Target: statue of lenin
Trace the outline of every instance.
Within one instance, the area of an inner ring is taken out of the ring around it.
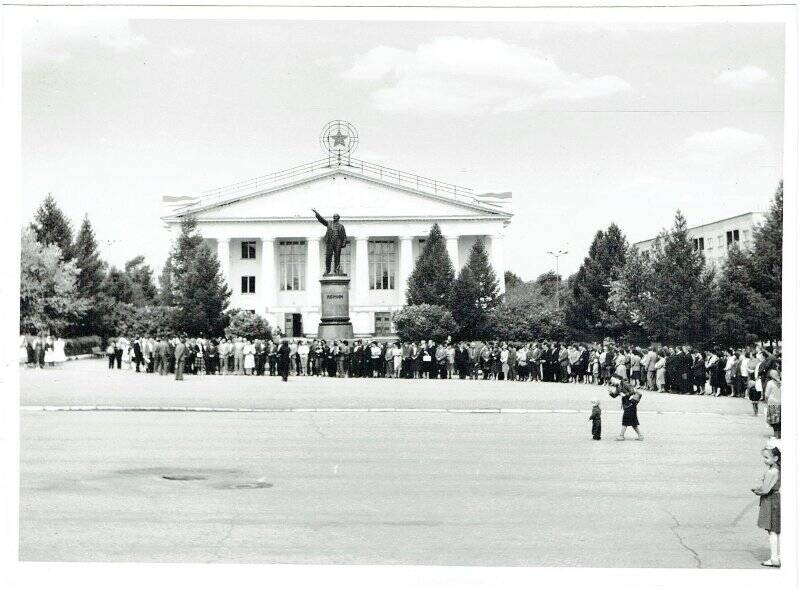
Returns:
[[[341,251],[347,244],[347,238],[344,226],[339,222],[340,216],[334,213],[333,220],[329,222],[320,215],[317,210],[312,208],[313,211],[318,221],[327,227],[325,238],[326,249],[325,260],[325,275],[333,274],[337,275],[341,275],[340,259]],[[333,267],[331,263],[333,260]]]

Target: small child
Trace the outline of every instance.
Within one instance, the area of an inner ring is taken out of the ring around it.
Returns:
[[[592,421],[592,434],[593,440],[601,440],[601,411],[598,400],[591,400],[592,406],[591,414],[588,420]]]
[[[760,497],[760,504],[757,525],[768,532],[770,546],[770,558],[762,563],[762,566],[780,568],[779,542],[780,530],[780,467],[781,451],[776,447],[768,447],[762,451],[763,460],[767,468],[763,476],[761,485],[750,490]]]

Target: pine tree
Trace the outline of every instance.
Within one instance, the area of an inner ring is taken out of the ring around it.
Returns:
[[[100,258],[94,233],[89,218],[85,216],[75,242],[74,248],[76,265],[79,271],[77,285],[80,296],[90,300],[100,292],[105,275],[105,264]]]
[[[489,260],[483,239],[478,238],[471,249],[467,265],[470,269],[473,277],[477,282],[479,286],[481,300],[489,308],[496,306],[500,299],[499,295],[498,280]]]
[[[112,300],[117,303],[126,303],[130,304],[134,303],[135,295],[135,288],[130,278],[127,273],[112,266],[109,270],[103,283],[102,288],[103,294]]]
[[[125,265],[125,272],[130,279],[134,289],[134,304],[142,306],[154,304],[158,293],[153,278],[153,271],[151,267],[144,263],[145,259],[141,254],[128,261]]]
[[[175,298],[172,280],[173,272],[174,272],[171,253],[165,261],[163,269],[159,277],[159,284],[158,299],[160,304],[164,306],[171,307],[175,305]]]
[[[453,317],[459,328],[457,339],[466,341],[476,339],[482,336],[486,318],[486,310],[488,306],[482,300],[482,290],[481,285],[475,278],[469,265],[465,265],[460,271],[453,288],[452,302],[450,308]]]
[[[453,265],[447,252],[445,242],[438,224],[434,224],[425,243],[423,250],[417,260],[413,271],[408,281],[407,304],[412,305],[428,304],[449,307],[452,294],[454,275]]]
[[[782,257],[783,235],[783,182],[781,181],[777,189],[766,220],[754,233],[754,245],[750,260],[750,277],[752,286],[756,292],[760,294],[766,305],[760,318],[760,326],[756,333],[764,340],[782,340]]]
[[[727,346],[740,346],[752,343],[758,339],[760,324],[759,318],[765,313],[766,301],[752,286],[750,273],[751,267],[749,256],[734,243],[730,248],[718,282],[717,300],[715,304],[719,314],[716,341]]]
[[[513,272],[507,270],[504,274],[505,290],[508,291],[523,285],[525,282],[524,280]]]
[[[224,282],[217,257],[203,242],[202,238],[196,231],[196,223],[192,218],[182,221],[181,233],[172,251],[170,276],[171,286],[174,298],[176,330],[191,336],[217,336],[222,334],[229,321],[225,313],[231,293]]]
[[[60,248],[64,262],[74,258],[71,224],[58,206],[52,194],[48,194],[36,212],[32,226],[37,240],[44,245],[56,245]]]
[[[606,232],[598,231],[590,247],[589,254],[570,283],[571,291],[565,309],[566,324],[579,334],[599,340],[608,335],[614,336],[613,327],[606,319],[609,312],[608,298],[612,281],[617,278],[620,270],[624,266],[626,252],[628,248],[626,239],[616,224],[611,224]]]
[[[652,337],[658,341],[699,344],[706,343],[713,339],[714,305],[713,272],[705,268],[705,262],[701,252],[695,251],[689,236],[685,217],[678,210],[671,232],[663,233],[656,241],[652,255],[653,271],[652,304],[644,306],[642,310],[646,315],[646,322]]]

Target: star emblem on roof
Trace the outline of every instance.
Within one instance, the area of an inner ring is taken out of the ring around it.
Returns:
[[[333,145],[334,148],[339,145],[346,147],[345,141],[349,137],[341,133],[341,130],[337,129],[337,134],[335,135],[329,136],[329,139],[333,139],[334,142]]]

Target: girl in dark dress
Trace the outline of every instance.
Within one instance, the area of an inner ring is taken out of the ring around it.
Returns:
[[[780,465],[781,453],[777,447],[763,449],[762,454],[763,460],[767,468],[763,476],[761,484],[751,490],[760,497],[758,520],[757,525],[768,533],[770,544],[770,559],[762,563],[762,566],[780,568],[779,539],[781,529],[780,514],[780,494],[781,474]]]
[[[610,379],[611,390],[609,394],[612,398],[621,397],[621,401],[623,413],[622,420],[622,426],[620,434],[616,439],[618,441],[624,441],[627,428],[632,427],[637,435],[636,440],[642,441],[644,438],[639,429],[639,425],[637,409],[638,404],[642,396],[641,392],[634,390],[628,383],[623,381],[619,375],[612,375]]]

